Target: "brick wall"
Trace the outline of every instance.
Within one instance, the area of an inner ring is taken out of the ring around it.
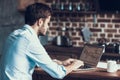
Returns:
[[[87,17],[76,17],[78,18],[71,17],[71,21],[66,20],[64,19],[68,18],[67,16],[63,17],[60,17],[60,21],[58,22],[56,22],[55,17],[53,17],[50,23],[49,36],[53,36],[53,37],[58,35],[58,33],[57,28],[60,27],[65,27],[69,28],[69,29],[71,36],[72,41],[74,45],[75,46],[79,46],[84,43],[81,33],[81,29],[86,26],[85,25],[90,28],[90,31],[94,34],[91,37],[91,42],[96,43],[99,38],[106,38],[108,42],[112,42],[119,41],[120,37],[120,14],[111,14],[113,13],[109,14],[111,13],[106,14],[108,13],[101,14],[97,13],[99,14],[96,14],[96,21],[94,21],[94,16],[93,14],[85,15],[83,15]],[[86,21],[84,21],[84,18],[86,18]]]
[[[73,14],[69,15],[67,14],[61,15],[60,14],[59,19],[58,21],[58,17],[54,16],[56,17],[53,16],[50,23],[49,22],[50,27],[49,32],[49,36],[55,37],[55,36],[59,35],[58,27],[59,28],[66,27],[68,30],[72,41],[74,46],[82,46],[80,45],[84,44],[83,38],[81,34],[81,29],[85,27],[86,26],[90,28],[90,31],[94,34],[91,37],[91,41],[89,42],[94,43],[96,43],[97,42],[99,38],[106,38],[108,42],[114,42],[119,41],[120,35],[120,14],[114,13],[95,13],[97,14],[90,13],[86,14],[84,13],[82,14]],[[49,4],[50,2],[50,0],[49,0]],[[65,32],[64,34],[66,34]]]

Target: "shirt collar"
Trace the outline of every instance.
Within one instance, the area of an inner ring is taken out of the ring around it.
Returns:
[[[29,30],[31,34],[35,35],[36,37],[37,35],[33,29],[32,27],[27,24],[25,24],[23,28],[25,28]]]

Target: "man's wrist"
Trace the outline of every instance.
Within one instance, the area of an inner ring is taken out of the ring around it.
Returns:
[[[60,65],[63,65],[63,62],[59,60],[55,59],[53,59],[53,61]]]

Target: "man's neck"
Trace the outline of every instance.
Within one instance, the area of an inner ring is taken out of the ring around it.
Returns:
[[[31,26],[33,30],[34,30],[37,35],[38,35],[38,29],[39,31],[38,26],[34,25],[33,25]]]

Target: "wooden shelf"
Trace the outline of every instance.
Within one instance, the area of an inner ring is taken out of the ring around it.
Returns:
[[[53,16],[57,16],[55,17],[61,16],[59,17],[66,16],[71,16],[69,17],[74,16],[75,17],[76,15],[76,17],[80,15],[91,14],[95,14],[97,12],[95,11],[58,11],[54,10],[53,12]]]
[[[53,0],[53,3],[50,3],[51,7],[53,10],[53,14],[55,15],[59,14],[57,15],[61,14],[59,15],[63,14],[61,15],[69,14],[67,15],[78,14],[84,14],[82,15],[87,14],[95,14],[97,10],[97,9],[96,5],[97,7],[96,3],[98,3],[94,0],[82,0],[74,1],[70,0],[62,2],[62,0],[59,0],[59,4],[58,1],[55,1]]]
[[[74,15],[79,15],[92,14],[96,14],[98,12],[94,11],[67,11],[57,10],[53,10],[53,16],[60,15],[67,15],[65,16]]]
[[[87,14],[92,13],[96,13],[96,11],[67,11],[57,10],[53,10],[53,13],[83,13]]]

